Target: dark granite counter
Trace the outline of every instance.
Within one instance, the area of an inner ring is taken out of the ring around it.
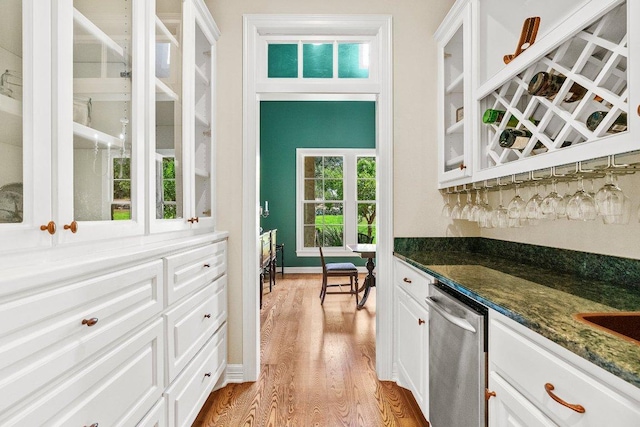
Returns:
[[[574,317],[575,313],[593,312],[640,311],[640,281],[636,281],[635,267],[640,267],[640,261],[600,256],[537,246],[525,249],[531,255],[528,259],[522,255],[521,244],[474,238],[462,239],[395,239],[395,256],[403,260],[474,299],[516,321],[630,383],[640,388],[640,345],[579,322]],[[584,255],[591,257],[596,267],[589,270]],[[584,275],[574,268],[586,270]],[[619,277],[615,282],[611,277]]]

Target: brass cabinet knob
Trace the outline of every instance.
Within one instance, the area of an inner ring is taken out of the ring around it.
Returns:
[[[78,223],[74,220],[69,224],[65,224],[63,228],[66,230],[70,230],[72,233],[76,233],[78,230]]]
[[[48,224],[40,226],[40,230],[44,231],[48,231],[51,235],[55,234],[56,230],[56,225],[54,221],[49,221]]]
[[[579,413],[585,413],[585,409],[582,405],[576,404],[571,404],[565,401],[556,395],[552,391],[556,388],[550,383],[546,383],[544,387],[547,393],[553,400],[562,405]]]
[[[485,389],[485,399],[488,400],[492,397],[494,397],[496,396],[496,392],[494,391],[490,391],[489,389]]]
[[[408,284],[412,283],[412,279],[411,281],[410,279],[405,277],[404,279],[403,277],[403,281],[406,283],[410,283]]]
[[[425,323],[425,320],[424,320],[420,318],[418,318],[418,325],[421,325]]]
[[[89,319],[84,319],[82,320],[82,324],[87,326],[89,327],[93,326],[98,323],[99,318],[91,318]]]
[[[640,105],[638,105],[638,107],[637,111],[639,116],[640,116]]]

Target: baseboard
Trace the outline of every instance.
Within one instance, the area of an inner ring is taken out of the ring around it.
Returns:
[[[322,266],[316,267],[285,267],[285,274],[322,274]],[[367,269],[363,266],[356,267],[360,273],[367,273]],[[280,274],[279,270],[277,274]]]
[[[240,383],[244,382],[244,370],[242,364],[228,364],[226,369],[226,373],[225,375],[227,383]]]

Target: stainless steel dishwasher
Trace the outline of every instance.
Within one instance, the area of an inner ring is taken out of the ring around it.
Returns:
[[[448,286],[435,282],[429,286],[429,295],[426,300],[430,308],[429,317],[429,404],[430,422],[432,427],[478,427],[486,425],[486,403],[484,394],[486,385],[486,365],[487,357],[486,326],[487,308]]]

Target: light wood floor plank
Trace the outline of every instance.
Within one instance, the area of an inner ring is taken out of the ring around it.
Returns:
[[[291,275],[279,279],[272,293],[265,291],[261,313],[261,372],[256,383],[231,384],[211,394],[195,422],[195,427],[288,427],[380,426],[423,427],[428,426],[410,392],[391,382],[377,380],[375,372],[375,288],[371,293],[365,309],[357,311],[355,307],[355,297],[350,295],[327,295],[323,307],[318,297],[321,275]]]

